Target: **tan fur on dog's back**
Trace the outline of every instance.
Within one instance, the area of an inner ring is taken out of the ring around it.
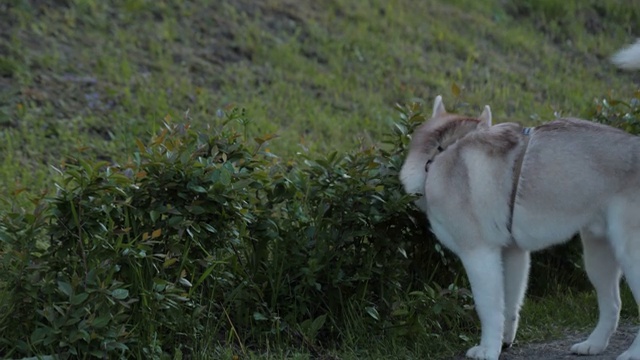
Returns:
[[[537,127],[530,143],[523,161],[521,175],[513,213],[513,237],[520,246],[533,250],[542,249],[576,233],[576,229],[585,226],[592,219],[605,214],[610,202],[629,189],[636,191],[640,190],[640,165],[638,157],[640,153],[640,138],[628,134],[620,130],[599,124],[577,119],[561,119]],[[553,178],[553,186],[548,185],[549,176]],[[531,226],[542,222],[546,226]],[[550,198],[554,205],[550,207]]]

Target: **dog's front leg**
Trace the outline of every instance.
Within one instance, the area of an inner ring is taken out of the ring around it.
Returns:
[[[466,356],[474,359],[497,360],[500,354],[503,335],[504,317],[504,287],[502,263],[501,248],[482,247],[463,252],[459,255],[465,268],[473,293],[475,305],[481,324],[481,340],[479,345],[468,350]]]

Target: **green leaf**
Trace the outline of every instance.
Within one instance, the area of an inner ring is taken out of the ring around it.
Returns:
[[[47,336],[50,332],[50,329],[45,327],[46,328],[36,328],[32,333],[30,339],[33,344],[37,344],[43,341]]]
[[[440,315],[438,314],[442,313],[443,309],[442,305],[438,303],[436,303],[436,304],[432,306],[431,311],[436,315]]]
[[[7,232],[3,231],[0,227],[0,241],[3,242],[8,243],[12,240],[11,239],[10,235]]]
[[[115,299],[122,300],[126,299],[129,295],[129,291],[126,289],[125,289],[119,288],[121,289],[116,289],[111,292],[111,296],[115,298]]]
[[[212,225],[203,222],[201,225],[205,230],[211,233],[217,233],[217,230]]]
[[[109,350],[114,351],[112,350],[128,351],[129,349],[127,345],[120,342],[115,341],[111,341],[106,343],[106,349]]]
[[[97,329],[103,328],[107,326],[111,319],[111,315],[104,315],[102,316],[96,317],[91,323],[92,326]]]
[[[317,333],[323,326],[326,320],[327,314],[323,314],[314,319],[311,326],[311,330],[315,333]]]
[[[86,301],[89,296],[89,294],[87,293],[82,293],[75,295],[71,296],[70,301],[71,304],[73,305],[77,305],[81,304],[85,301]]]
[[[174,227],[174,228],[182,223],[183,219],[184,219],[183,216],[172,216],[168,219],[167,223],[170,227]]]
[[[189,293],[190,296],[200,284],[202,284],[204,281],[212,272],[216,267],[215,263],[214,265],[208,267],[201,275],[197,280],[194,286],[190,288]]]
[[[188,206],[186,207],[189,212],[196,215],[200,215],[206,213],[207,211],[207,210],[200,206],[195,205],[193,206]]]
[[[150,213],[150,217],[152,221],[153,222],[155,223],[160,216],[162,214],[159,211],[155,210],[151,210]]]
[[[407,129],[404,125],[397,123],[395,123],[393,129],[395,134],[400,135],[406,135],[407,133]]]
[[[207,193],[207,190],[203,187],[199,185],[189,185],[188,188],[193,191],[197,193]]]
[[[391,313],[391,315],[395,317],[401,317],[409,315],[409,312],[406,307],[400,307],[396,309],[394,309]]]
[[[254,312],[253,315],[254,320],[259,321],[265,321],[269,319],[266,316],[259,312]]]
[[[89,333],[87,331],[83,330],[78,330],[76,331],[71,333],[70,340],[74,343],[78,342],[78,340],[82,340],[86,342],[87,343],[89,343],[91,337]]]
[[[73,293],[73,290],[71,284],[62,281],[58,281],[58,288],[61,292],[69,297],[71,297]]]
[[[231,184],[231,180],[232,174],[226,167],[224,167],[220,169],[220,175],[219,182],[224,185],[227,186]]]
[[[74,316],[65,321],[64,326],[67,327],[71,327],[71,326],[76,324],[81,321],[81,318],[77,316]],[[76,315],[78,314],[73,314]]]
[[[380,317],[378,312],[376,308],[374,307],[365,307],[365,310],[369,316],[378,321],[380,320]]]

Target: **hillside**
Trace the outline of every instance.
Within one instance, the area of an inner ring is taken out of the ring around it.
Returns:
[[[609,56],[640,35],[640,7],[635,1],[561,0],[326,0],[235,0],[175,1],[19,0],[0,3],[0,259],[0,311],[0,326],[16,340],[0,339],[0,355],[58,351],[57,345],[112,355],[129,345],[138,356],[213,358],[235,359],[293,358],[300,359],[423,358],[451,356],[477,340],[478,329],[466,280],[454,258],[431,240],[397,181],[410,118],[420,118],[419,107],[401,106],[421,102],[428,108],[439,93],[451,110],[474,115],[489,103],[495,122],[515,121],[534,125],[564,115],[591,118],[602,99],[628,101],[639,94],[640,72],[623,72],[611,66]],[[572,247],[558,248],[543,262],[534,257],[530,295],[524,307],[518,342],[538,342],[588,328],[596,321],[595,301]],[[403,124],[395,128],[395,147],[383,142],[400,117]],[[627,319],[638,314],[627,305],[621,314]],[[631,302],[629,290],[623,290],[624,305]],[[33,205],[46,194],[47,206]],[[73,342],[55,342],[74,333]]]
[[[128,0],[124,2],[63,1],[17,1],[0,5],[0,136],[0,184],[10,191],[24,187],[36,190],[46,185],[50,166],[59,164],[69,155],[123,161],[134,148],[136,138],[146,139],[166,121],[189,122],[201,126],[217,123],[216,110],[230,106],[244,107],[251,121],[247,130],[252,134],[278,134],[270,149],[279,153],[351,149],[359,143],[377,142],[397,115],[392,106],[413,101],[430,101],[438,94],[443,94],[448,105],[470,113],[478,112],[483,104],[491,104],[496,121],[536,122],[551,119],[555,114],[588,116],[594,99],[609,96],[626,99],[638,85],[640,75],[616,71],[607,60],[610,54],[640,34],[640,10],[629,1],[509,1],[372,1],[335,0],[324,2],[278,0],[261,2],[221,0],[198,2]]]

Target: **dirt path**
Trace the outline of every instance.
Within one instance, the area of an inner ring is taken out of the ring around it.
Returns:
[[[582,356],[571,354],[569,350],[572,344],[586,339],[588,333],[575,332],[566,334],[564,338],[543,343],[517,344],[503,352],[500,358],[502,360],[520,360],[524,359],[531,360],[565,360],[569,359],[582,360],[613,360],[630,346],[637,332],[637,326],[622,323],[611,339],[610,343],[604,353],[598,355],[588,356]],[[464,353],[454,358],[456,360],[465,360]]]

